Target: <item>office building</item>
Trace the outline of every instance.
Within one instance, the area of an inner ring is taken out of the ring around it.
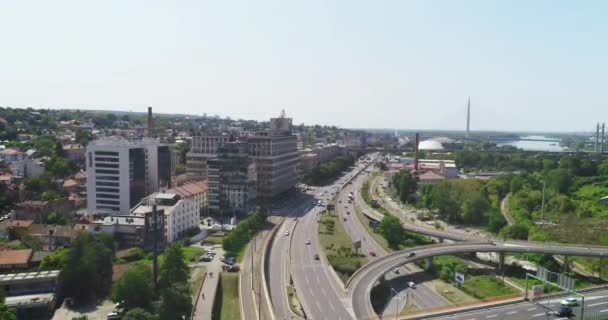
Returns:
[[[222,143],[218,150],[218,155],[214,158],[208,159],[208,207],[211,214],[223,216],[231,216],[247,214],[255,209],[256,189],[257,172],[255,163],[251,160],[248,154],[248,144],[244,142],[231,141],[233,142]]]
[[[128,214],[131,208],[141,201],[145,196],[162,188],[168,188],[171,184],[171,178],[174,168],[172,161],[172,151],[170,146],[161,144],[155,139],[146,139],[135,141],[130,141],[123,139],[105,139],[93,141],[87,146],[87,203],[89,212],[99,214]]]
[[[297,147],[297,137],[291,133],[292,122],[292,118],[286,118],[284,113],[278,118],[272,118],[270,130],[255,133],[247,137],[248,148],[250,157],[255,161],[257,173],[257,202],[263,205],[269,204],[272,199],[296,187],[298,179],[298,168],[300,159]]]
[[[223,143],[229,142],[231,136],[227,135],[199,136],[192,136],[192,142],[191,149],[187,154],[186,162],[188,176],[195,178],[207,178],[207,160],[216,156],[218,147]]]

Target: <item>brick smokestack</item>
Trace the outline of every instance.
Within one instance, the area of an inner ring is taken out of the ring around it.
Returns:
[[[148,107],[148,112],[147,127],[148,133],[147,131],[147,136],[149,137],[153,137],[154,129],[153,119],[152,114],[152,107]]]
[[[419,133],[416,133],[415,137],[415,141],[414,152],[415,152],[414,167],[415,172],[418,173],[419,169]]]

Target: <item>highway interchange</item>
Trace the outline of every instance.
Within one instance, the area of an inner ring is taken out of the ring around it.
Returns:
[[[289,319],[298,318],[289,308],[287,290],[291,273],[297,293],[307,317],[311,319],[379,319],[371,306],[370,292],[377,280],[386,273],[390,278],[393,269],[400,267],[404,275],[410,271],[402,266],[426,257],[474,252],[537,252],[555,254],[581,256],[608,256],[608,247],[571,246],[542,243],[493,241],[480,239],[467,234],[444,231],[409,224],[402,219],[406,230],[435,237],[465,242],[435,245],[415,248],[415,257],[409,257],[411,250],[404,250],[387,255],[384,249],[370,237],[365,236],[368,233],[354,213],[354,208],[345,201],[349,192],[358,193],[365,178],[365,165],[358,165],[353,171],[345,175],[331,185],[314,189],[314,197],[306,195],[284,213],[290,218],[284,223],[272,242],[268,263],[268,284],[273,308],[277,319]],[[344,228],[353,241],[362,240],[362,252],[367,255],[370,262],[358,270],[348,282],[346,289],[327,263],[319,244],[317,228],[319,214],[326,208],[315,205],[319,198],[328,204],[335,194],[339,202],[336,207],[343,222]],[[527,303],[511,305],[451,315],[450,318],[461,319],[532,319],[538,317],[542,319],[540,313],[546,317],[544,308]],[[409,298],[419,307],[439,306],[447,304],[444,298],[422,284]],[[589,295],[589,299],[598,301],[586,303],[589,312],[601,313],[608,312],[608,291],[601,291]],[[380,214],[362,204],[359,195],[355,198],[364,208],[366,214],[381,218]],[[377,257],[369,256],[370,251],[376,252]],[[319,260],[314,259],[316,254],[320,256]]]

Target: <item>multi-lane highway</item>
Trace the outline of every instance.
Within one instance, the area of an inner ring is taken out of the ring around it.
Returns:
[[[291,218],[277,234],[272,244],[268,261],[270,295],[277,319],[290,319],[296,316],[289,309],[286,287],[289,282],[289,274],[291,274],[299,298],[308,318],[317,319],[352,319],[352,316],[345,307],[346,297],[338,279],[332,274],[319,245],[317,230],[317,222],[319,215],[326,208],[315,205],[318,200],[328,203],[333,193],[365,168],[364,164],[360,165],[331,185],[312,189],[314,197],[307,196],[301,205],[281,212]],[[319,255],[319,260],[315,259],[315,255]]]
[[[348,290],[356,319],[378,319],[372,307],[370,294],[373,287],[380,277],[394,268],[422,259],[437,256],[479,252],[509,252],[516,253],[529,252],[576,256],[593,256],[597,257],[608,256],[608,247],[581,246],[560,244],[537,243],[518,241],[487,241],[483,242],[468,242],[426,246],[411,250],[403,250],[376,260],[359,269],[348,282]]]

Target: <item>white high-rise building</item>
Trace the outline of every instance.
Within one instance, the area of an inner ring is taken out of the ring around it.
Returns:
[[[131,141],[123,139],[106,139],[92,141],[87,147],[86,153],[87,161],[87,204],[89,213],[106,214],[129,214],[131,208],[149,194],[171,186],[171,178],[173,170],[172,151],[169,145],[160,144],[157,139],[147,139]]]

